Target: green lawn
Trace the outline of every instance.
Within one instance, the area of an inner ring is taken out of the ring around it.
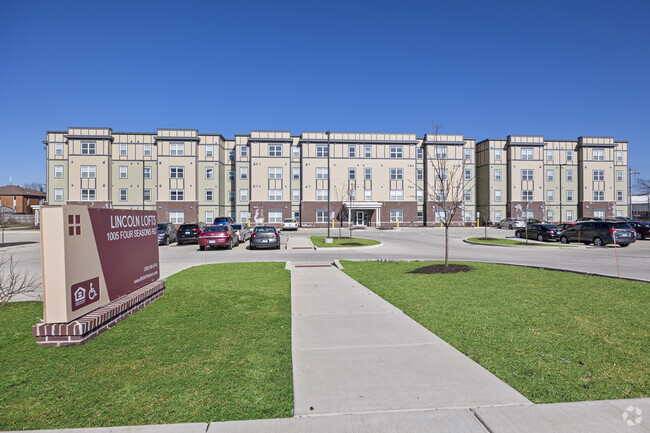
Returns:
[[[293,404],[291,349],[290,276],[283,263],[244,263],[208,265],[192,268],[170,277],[163,297],[82,346],[63,348],[38,347],[30,329],[42,315],[42,303],[36,302],[7,304],[0,309],[0,429],[41,429],[213,421],[291,417]]]
[[[469,263],[474,269],[466,273],[439,275],[407,274],[410,270],[430,264],[421,262],[400,262],[392,263],[343,261],[344,271],[503,380],[535,403],[650,397],[650,283],[629,281],[513,266]]]
[[[327,236],[310,236],[312,243],[317,247],[357,247],[362,246],[377,245],[381,243],[375,240],[362,238],[336,237],[332,236],[333,243],[329,244],[325,244],[324,240]]]
[[[473,237],[467,239],[468,241],[478,243],[496,245],[517,245],[540,246],[555,246],[568,247],[568,245],[563,245],[557,242],[545,243],[540,243],[532,242],[526,243],[525,239],[523,240],[517,240],[501,238],[494,238],[490,237],[486,238],[482,237]]]

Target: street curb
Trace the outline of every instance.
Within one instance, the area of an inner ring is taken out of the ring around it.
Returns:
[[[468,244],[484,246],[502,247],[515,248],[519,248],[523,246],[528,246],[526,245],[510,245],[492,244],[482,243],[478,242],[470,241],[466,239],[463,239],[463,242]],[[569,246],[554,245],[548,244],[540,244],[545,246],[546,247],[564,248],[571,247],[579,247],[579,245]],[[534,245],[541,245],[539,244],[531,244]]]
[[[381,242],[378,244],[374,245],[362,246],[342,247],[340,248],[343,250],[351,250],[376,248],[384,246],[385,245]],[[336,246],[332,247],[318,247],[314,246],[314,249],[318,251],[318,250],[322,249],[323,250],[334,250],[337,248]]]

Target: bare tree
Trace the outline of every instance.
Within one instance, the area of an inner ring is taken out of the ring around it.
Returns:
[[[39,279],[28,271],[18,271],[17,266],[18,262],[13,259],[13,255],[5,253],[0,258],[0,307],[17,296],[23,294],[29,294],[40,287]]]
[[[489,197],[486,195],[481,198],[480,203],[477,203],[480,214],[479,220],[482,224],[484,229],[484,238],[488,239],[487,238],[487,227],[490,221],[490,212]]]
[[[27,183],[23,184],[23,187],[41,192],[45,192],[45,186],[43,183],[33,182],[31,183]]]
[[[445,267],[448,267],[449,239],[449,229],[454,218],[463,207],[464,181],[463,182],[462,164],[459,162],[453,162],[448,159],[448,147],[439,144],[439,131],[442,125],[434,123],[434,156],[428,160],[434,173],[433,179],[433,183],[427,185],[427,195],[435,213],[439,218],[445,230]]]
[[[639,191],[643,194],[650,194],[650,179],[645,179],[639,178],[637,181],[636,187],[637,187]]]
[[[356,195],[356,184],[352,184],[350,180],[340,187],[334,186],[334,191],[336,195],[336,200],[334,203],[338,204],[339,208],[338,216],[339,220],[339,242],[342,235],[342,229],[344,220],[348,220],[349,236],[352,239],[352,230],[351,211],[345,205],[345,201],[351,202],[355,201]]]

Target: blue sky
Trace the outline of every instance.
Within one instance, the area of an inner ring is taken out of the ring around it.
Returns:
[[[539,134],[552,139],[573,139],[582,135],[612,136],[630,142],[630,165],[641,172],[641,177],[650,178],[650,50],[650,1],[450,1],[286,2],[42,1],[0,1],[0,152],[0,185],[7,184],[11,175],[15,184],[45,181],[45,156],[42,143],[46,130],[64,130],[69,126],[109,126],[115,131],[154,131],[158,128],[193,128],[230,137],[254,129],[360,131],[414,132],[420,136],[432,130],[432,121],[442,124],[442,132],[464,133],[466,137],[501,138],[511,134]]]

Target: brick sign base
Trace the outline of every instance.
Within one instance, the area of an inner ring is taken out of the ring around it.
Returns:
[[[117,299],[106,305],[68,323],[41,323],[33,326],[32,333],[38,343],[44,346],[72,346],[81,345],[162,296],[165,288],[164,280],[158,280]]]

